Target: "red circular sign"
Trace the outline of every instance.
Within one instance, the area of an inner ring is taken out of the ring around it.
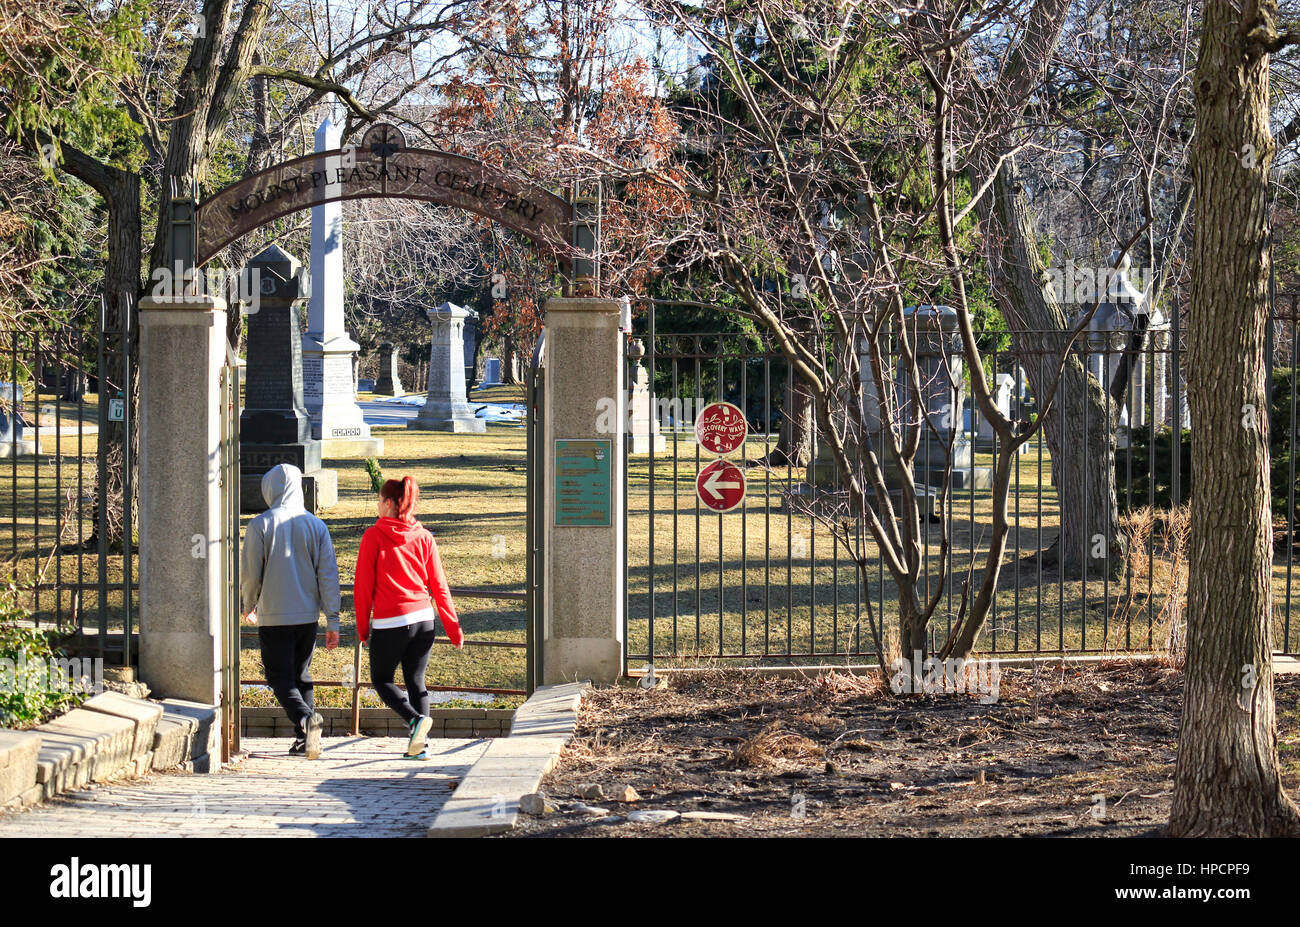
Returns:
[[[706,451],[720,455],[731,453],[743,445],[747,435],[747,423],[743,414],[737,406],[726,402],[714,402],[705,407],[698,416],[695,425],[696,436],[700,446]]]
[[[696,485],[697,494],[702,503],[711,510],[722,512],[730,511],[740,505],[745,495],[746,485],[743,471],[731,462],[724,460],[716,460],[703,468],[697,476]]]

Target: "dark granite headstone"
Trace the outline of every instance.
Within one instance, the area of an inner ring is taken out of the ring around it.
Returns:
[[[240,426],[241,506],[245,511],[262,511],[266,506],[260,491],[261,477],[279,463],[292,463],[304,473],[304,484],[310,483],[313,472],[321,469],[321,443],[311,437],[311,420],[304,407],[301,338],[298,323],[298,306],[310,293],[309,275],[297,260],[273,244],[250,261],[245,271],[250,277],[244,284],[258,294],[257,310],[248,315],[246,376]],[[305,484],[309,507],[315,509],[311,486]]]
[[[377,394],[395,396],[404,395],[405,391],[399,376],[397,364],[397,353],[395,347],[392,343],[382,343],[379,349],[379,376],[375,382],[373,391]]]
[[[477,384],[477,367],[476,358],[479,340],[479,314],[471,309],[467,309],[468,315],[464,323],[465,377],[467,391],[473,389]]]

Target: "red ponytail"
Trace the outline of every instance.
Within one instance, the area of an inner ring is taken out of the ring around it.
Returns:
[[[414,511],[419,498],[419,487],[414,478],[408,475],[399,480],[395,479],[388,479],[383,485],[380,492],[381,498],[394,502],[397,506],[397,517],[404,521],[411,522],[415,520]]]

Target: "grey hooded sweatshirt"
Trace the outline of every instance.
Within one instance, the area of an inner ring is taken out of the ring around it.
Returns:
[[[269,509],[249,522],[242,547],[240,573],[243,608],[246,613],[255,607],[259,626],[278,626],[316,623],[322,610],[326,614],[328,631],[339,631],[340,594],[337,564],[329,532],[324,522],[305,509],[299,468],[289,464],[279,464],[266,473],[261,482],[261,490]]]

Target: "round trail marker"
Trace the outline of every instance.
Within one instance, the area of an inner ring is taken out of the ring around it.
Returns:
[[[729,454],[742,446],[747,436],[747,424],[744,414],[737,406],[726,402],[714,402],[705,407],[698,416],[695,425],[695,431],[698,443],[703,450],[720,455]]]
[[[711,510],[719,512],[727,512],[739,506],[744,498],[746,490],[745,476],[742,470],[734,464],[725,460],[716,460],[701,469],[697,477],[696,486],[697,495],[702,503]]]

